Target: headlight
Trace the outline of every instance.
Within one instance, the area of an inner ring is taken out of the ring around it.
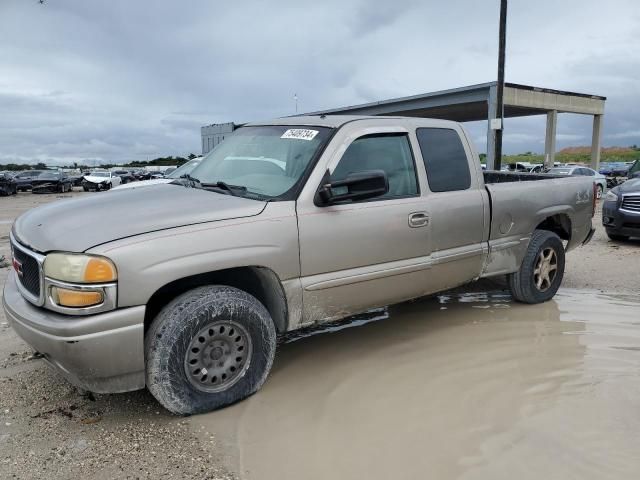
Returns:
[[[605,196],[605,201],[616,201],[618,200],[618,196],[613,192],[612,191],[608,191]]]
[[[75,283],[107,283],[117,280],[117,272],[114,264],[108,259],[104,257],[95,256],[80,254],[53,253],[46,256],[44,263],[44,270],[45,276],[57,280]]]

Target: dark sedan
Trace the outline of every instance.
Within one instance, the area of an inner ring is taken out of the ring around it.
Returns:
[[[632,179],[610,190],[606,195],[602,210],[602,221],[608,236],[613,240],[628,240],[629,237],[640,237],[640,179]]]
[[[117,170],[113,172],[114,175],[120,177],[121,179],[121,184],[126,184],[131,182],[136,181],[136,177],[132,174],[132,172],[125,170]]]
[[[32,186],[32,193],[64,193],[70,191],[72,188],[72,182],[64,173],[55,171],[43,171],[39,176],[32,180],[31,184]]]
[[[45,171],[43,170],[28,170],[19,173],[14,176],[14,180],[16,181],[18,191],[24,191],[32,189],[32,181]]]
[[[12,195],[17,193],[17,184],[11,174],[4,172],[0,172],[0,195],[5,196]]]

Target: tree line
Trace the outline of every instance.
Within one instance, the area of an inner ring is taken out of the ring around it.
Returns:
[[[124,164],[108,163],[97,165],[91,165],[74,162],[73,164],[58,166],[47,165],[42,162],[34,164],[20,164],[14,163],[4,164],[0,164],[0,171],[5,170],[9,171],[40,170],[66,168],[79,169],[83,171],[101,168],[107,169],[115,167],[128,168],[143,168],[147,166],[179,166],[196,157],[196,155],[192,153],[186,157],[176,156],[159,157],[148,161],[134,161]]]

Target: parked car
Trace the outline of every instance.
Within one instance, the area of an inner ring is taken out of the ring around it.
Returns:
[[[132,182],[136,180],[136,178],[130,171],[124,170],[114,170],[116,171],[112,171],[113,175],[120,177],[121,181],[121,184],[126,184]]]
[[[17,184],[15,180],[11,174],[7,172],[0,172],[0,195],[5,196],[12,195],[17,193]]]
[[[120,191],[124,189],[137,188],[145,187],[154,185],[170,183],[179,178],[185,175],[189,175],[201,162],[202,158],[194,159],[187,162],[183,165],[175,170],[166,177],[142,181],[130,184],[115,187],[111,190]]]
[[[640,178],[635,179],[631,179],[620,185],[613,188],[606,194],[602,209],[602,223],[610,239],[620,241],[627,240],[631,237],[640,237]]]
[[[32,189],[32,193],[64,193],[70,191],[72,188],[72,181],[62,172],[50,170],[52,171],[43,171],[35,178],[31,180]]]
[[[84,176],[82,173],[70,173],[68,174],[67,175],[68,179],[72,182],[72,186],[82,186],[82,183]]]
[[[93,191],[108,190],[113,187],[121,184],[121,179],[110,171],[106,170],[94,170],[84,177],[82,184],[84,191]]]
[[[134,177],[137,181],[144,180],[148,180],[150,176],[146,170],[138,168],[135,168],[130,170],[130,172]]]
[[[163,174],[165,177],[169,175],[174,172],[177,168],[178,167],[170,167],[166,169],[165,169],[163,173]]]
[[[32,189],[32,180],[38,177],[44,170],[29,170],[20,172],[13,177],[16,182],[18,192],[19,191],[26,191]]]
[[[533,164],[529,162],[517,162],[508,164],[508,171],[513,171],[525,173],[544,173],[544,164]]]
[[[590,168],[578,166],[568,166],[564,167],[554,167],[546,173],[558,175],[586,176],[591,177],[597,186],[597,198],[601,198],[607,187],[607,180],[605,176]]]
[[[271,368],[279,334],[456,287],[479,278],[506,276],[514,299],[528,304],[551,300],[562,282],[567,252],[591,240],[595,200],[593,179],[581,176],[565,177],[482,171],[475,148],[460,123],[415,118],[332,116],[290,117],[242,127],[211,151],[192,173],[193,177],[152,188],[132,189],[100,198],[87,197],[28,210],[15,221],[9,238],[20,273],[10,272],[4,291],[4,310],[15,331],[79,387],[96,392],[119,392],[147,387],[159,402],[176,415],[204,412],[241,400],[261,388]]]
[[[629,179],[634,178],[640,178],[640,159],[633,162],[628,171],[627,175]]]

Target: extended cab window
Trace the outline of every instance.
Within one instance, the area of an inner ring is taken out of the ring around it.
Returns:
[[[425,165],[429,186],[432,192],[443,192],[469,189],[471,181],[468,159],[459,135],[455,130],[438,128],[419,128],[416,132],[417,138]]]
[[[352,142],[345,152],[331,175],[332,182],[345,179],[349,174],[363,171],[382,170],[387,174],[389,185],[389,192],[383,196],[376,197],[376,200],[418,195],[418,189],[415,165],[408,139],[406,134],[375,134],[361,137]]]

